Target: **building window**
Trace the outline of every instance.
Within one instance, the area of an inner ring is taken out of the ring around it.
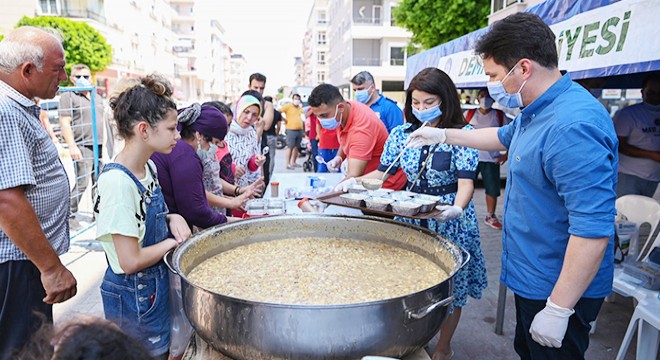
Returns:
[[[522,0],[493,0],[492,4],[493,8],[492,11],[493,13],[503,9],[510,6],[514,5],[518,3],[522,3],[524,1]]]
[[[320,45],[326,45],[327,43],[327,36],[325,31],[319,31],[317,34],[317,44]]]
[[[320,24],[327,24],[327,11],[325,10],[319,10],[317,14],[317,23]]]
[[[326,73],[324,72],[319,71],[317,74],[317,77],[318,83],[324,83],[326,80]]]
[[[41,14],[46,15],[46,14],[55,15],[59,15],[59,8],[57,0],[39,0],[39,6],[41,13]]]
[[[404,65],[405,55],[405,49],[402,47],[391,47],[390,50],[390,65],[395,66],[402,66]]]
[[[322,51],[320,52],[318,52],[318,64],[321,65],[325,65],[326,63],[326,52]]]

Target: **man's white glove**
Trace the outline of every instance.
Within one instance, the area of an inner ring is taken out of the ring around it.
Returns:
[[[533,340],[543,346],[549,347],[560,348],[567,329],[570,316],[576,312],[572,309],[566,309],[555,304],[548,298],[544,309],[535,315],[534,319],[530,327],[530,333]]]
[[[326,166],[330,172],[337,172],[342,162],[342,158],[339,156],[335,156],[333,159],[327,162],[326,161]]]
[[[352,177],[341,182],[337,185],[335,186],[334,191],[337,192],[341,191],[344,192],[348,192],[348,189],[356,185],[357,183],[356,179]]]
[[[463,216],[463,210],[460,206],[452,205],[440,205],[435,207],[442,212],[435,216],[435,219],[441,222],[445,222]]]
[[[446,140],[446,136],[445,129],[430,127],[424,127],[413,132],[408,138],[408,142],[406,147],[411,148],[418,148],[423,146],[444,143]]]

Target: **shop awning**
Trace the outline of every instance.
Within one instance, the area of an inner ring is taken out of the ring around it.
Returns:
[[[590,79],[590,87],[611,88],[641,88],[641,80],[648,72],[660,70],[660,7],[657,0],[583,0],[579,1],[567,0],[549,0],[525,11],[539,15],[554,31],[559,52],[559,69],[569,72],[574,80]],[[446,72],[460,88],[484,87],[487,81],[481,59],[473,50],[477,41],[488,28],[483,28],[408,58],[407,62],[405,87],[418,72],[427,67],[436,67]]]

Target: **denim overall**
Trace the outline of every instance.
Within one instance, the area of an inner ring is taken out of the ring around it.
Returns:
[[[170,338],[169,299],[169,276],[167,267],[162,260],[156,264],[133,274],[115,274],[109,265],[100,288],[102,297],[105,317],[115,323],[124,331],[133,337],[140,340],[147,348],[153,357],[164,354],[169,350]],[[152,195],[129,170],[117,163],[111,163],[104,166],[103,173],[112,169],[117,169],[129,175],[136,185],[146,206],[145,223],[146,229],[142,247],[146,247],[157,243],[167,238],[168,230],[166,219],[168,211],[160,186],[156,186]],[[148,168],[152,177],[157,180],[156,175],[149,164]]]

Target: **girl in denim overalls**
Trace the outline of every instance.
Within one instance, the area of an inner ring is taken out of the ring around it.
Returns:
[[[170,153],[178,140],[176,104],[170,99],[172,91],[168,81],[152,75],[140,80],[110,100],[119,133],[125,140],[125,147],[112,162],[105,166],[98,182],[98,195],[94,209],[97,220],[97,237],[104,248],[109,265],[101,285],[101,291],[105,317],[114,322],[124,331],[142,342],[155,358],[168,358],[170,338],[168,271],[162,260],[165,253],[190,236],[190,230],[183,218],[176,214],[169,214],[157,178],[155,165],[148,159],[155,152]],[[174,235],[168,238],[168,231]]]

